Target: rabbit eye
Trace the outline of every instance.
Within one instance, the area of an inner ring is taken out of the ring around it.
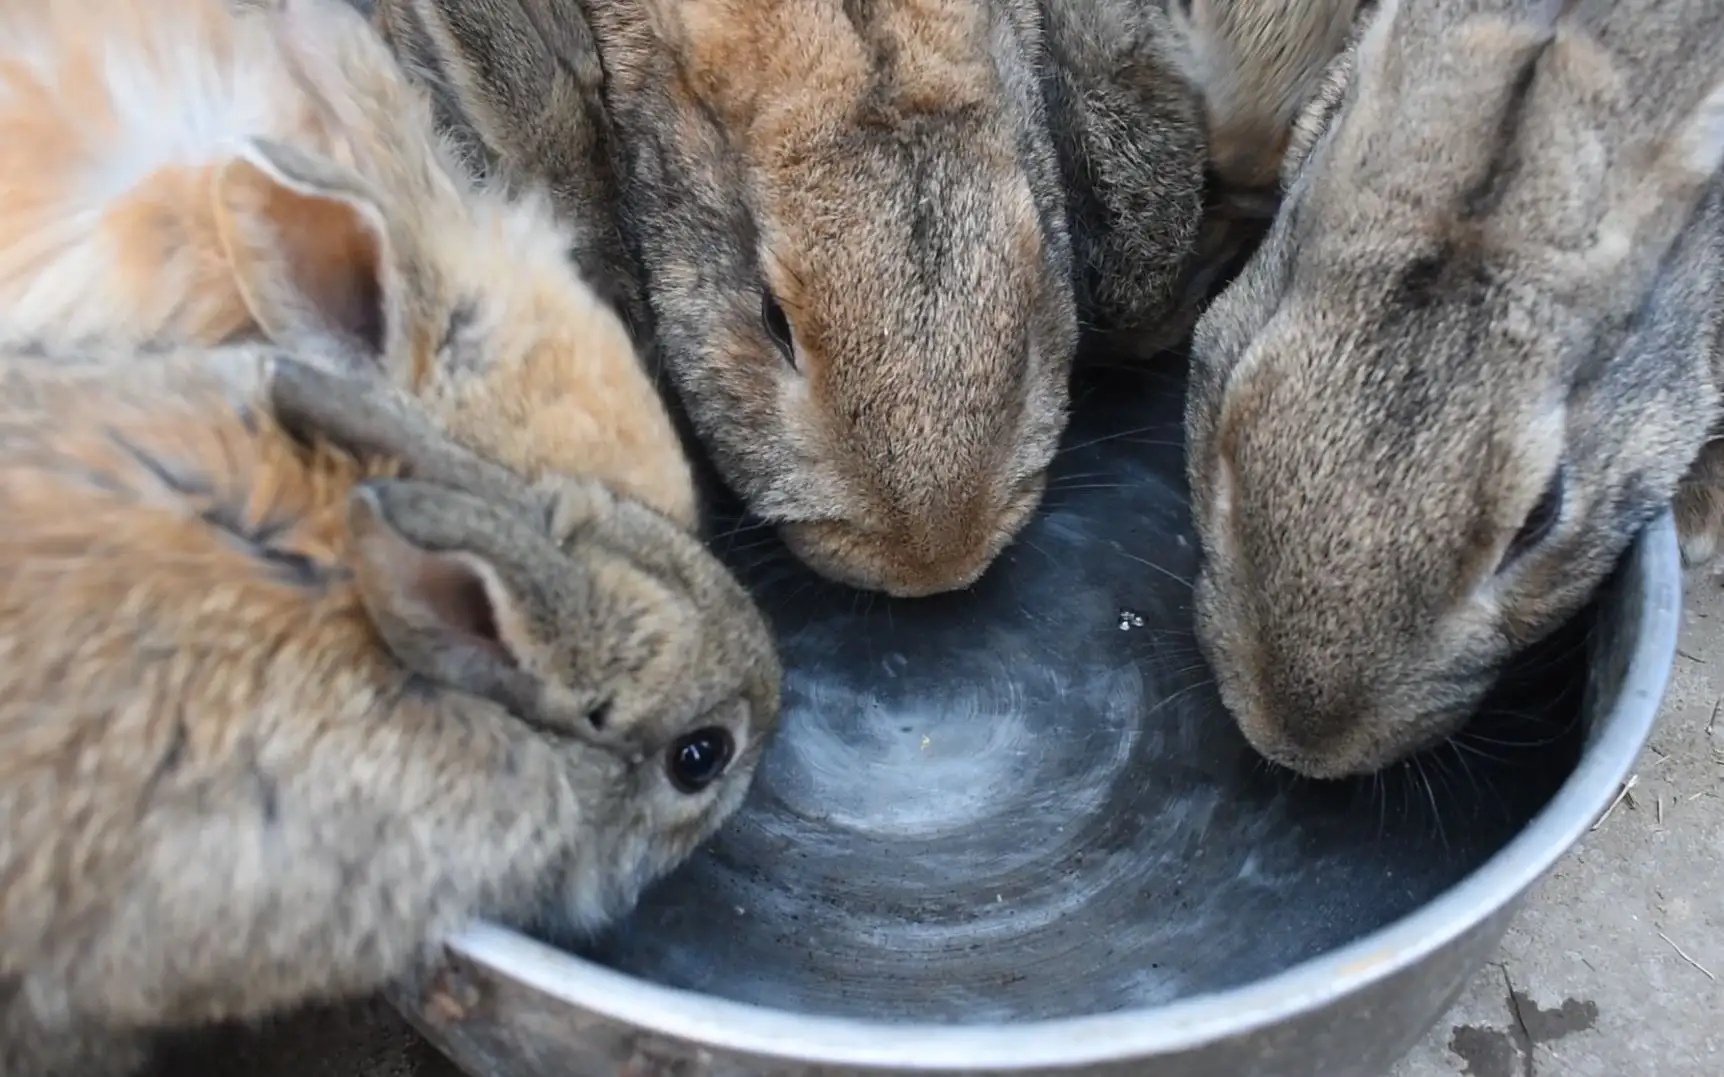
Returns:
[[[721,727],[706,727],[683,736],[673,743],[668,750],[666,760],[667,773],[673,785],[684,794],[697,793],[709,786],[723,774],[733,754],[735,744],[730,734]]]
[[[612,702],[609,698],[595,704],[588,709],[585,716],[587,721],[595,731],[603,731],[609,720],[612,708]]]
[[[1509,543],[1498,568],[1499,573],[1548,538],[1560,519],[1563,505],[1566,469],[1559,467],[1520,529]]]
[[[795,368],[795,356],[793,332],[785,312],[770,290],[764,290],[762,296],[762,305],[761,314],[763,326],[790,365]]]

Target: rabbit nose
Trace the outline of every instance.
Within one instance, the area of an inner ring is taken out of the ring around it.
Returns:
[[[780,529],[785,542],[799,558],[828,578],[862,590],[883,592],[895,598],[920,597],[965,588],[978,579],[991,559],[983,555],[956,559],[943,553],[932,557],[918,550],[920,536],[907,535],[902,531],[875,531],[836,521],[805,524],[786,523]]]
[[[991,516],[979,520],[973,511],[963,517],[941,516],[881,529],[868,528],[841,521],[782,524],[780,530],[787,544],[800,558],[827,577],[860,589],[883,592],[895,598],[912,598],[965,589],[980,578],[1009,539],[1011,531],[1000,527]]]
[[[1248,742],[1265,758],[1315,780],[1340,778],[1375,769],[1375,761],[1363,757],[1369,754],[1368,738],[1361,735],[1371,718],[1365,692],[1347,685],[1330,685],[1296,669],[1270,673],[1262,678],[1258,690],[1228,701]]]

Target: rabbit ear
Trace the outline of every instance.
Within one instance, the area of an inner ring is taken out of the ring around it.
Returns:
[[[333,165],[287,147],[259,140],[220,169],[214,184],[215,215],[220,242],[251,315],[268,338],[288,349],[335,354],[356,368],[376,364],[397,350],[391,346],[403,331],[397,277],[381,209],[358,178]]]
[[[435,550],[409,536],[388,517],[379,490],[383,482],[358,486],[349,499],[350,558],[361,599],[386,646],[404,666],[436,682],[492,699],[522,713],[529,709],[536,679],[528,672],[534,645],[527,599],[493,560],[469,550]]]
[[[1368,187],[1380,186],[1391,177],[1418,174],[1432,200],[1449,200],[1476,186],[1497,166],[1503,125],[1525,95],[1532,67],[1555,38],[1559,0],[1540,0],[1520,17],[1472,16],[1442,27],[1400,26],[1401,20],[1448,18],[1446,11],[1406,11],[1398,0],[1387,0],[1370,19],[1358,42],[1355,77],[1370,87],[1358,93],[1354,111],[1360,116],[1337,143],[1337,163]]]
[[[1717,83],[1706,94],[1651,157],[1645,168],[1623,168],[1630,178],[1619,190],[1596,227],[1594,241],[1577,255],[1578,263],[1567,268],[1581,280],[1637,280],[1647,278],[1664,258],[1666,250],[1689,220],[1696,204],[1724,166],[1724,81]]]

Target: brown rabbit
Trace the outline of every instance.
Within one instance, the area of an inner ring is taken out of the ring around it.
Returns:
[[[237,403],[206,353],[29,355],[0,356],[0,564],[0,974],[0,1072],[9,1077],[95,1077],[134,1065],[152,1033],[371,991],[403,972],[443,935],[474,916],[529,917],[549,901],[589,929],[628,909],[643,886],[683,858],[739,805],[778,714],[779,673],[767,629],[748,597],[695,540],[666,518],[586,480],[555,479],[531,486],[449,442],[413,412],[295,360],[274,360],[264,401]]]
[[[1626,0],[1613,4],[1537,0],[1388,0],[1375,12],[1342,71],[1332,72],[1293,142],[1287,198],[1264,246],[1198,325],[1187,417],[1194,512],[1206,558],[1196,589],[1197,628],[1226,700],[1250,741],[1267,757],[1319,779],[1372,772],[1455,734],[1510,653],[1545,635],[1581,607],[1643,525],[1664,509],[1718,421],[1720,333],[1724,330],[1724,110],[1724,4],[1717,0]],[[1714,469],[1695,473],[1716,498]],[[1683,517],[1692,549],[1699,517]]]
[[[1033,4],[895,2],[846,8],[828,0],[585,0],[562,9],[570,24],[584,16],[604,63],[604,103],[622,150],[624,229],[641,256],[658,355],[724,478],[817,570],[858,586],[914,596],[962,587],[977,578],[1035,508],[1065,416],[1067,376],[1076,334],[1063,199],[1039,81],[1046,54]],[[508,78],[514,67],[487,52],[496,30],[465,35],[464,61]],[[437,0],[411,5],[458,34],[459,20],[478,17],[470,5]]]
[[[697,517],[692,475],[668,416],[624,328],[569,263],[573,239],[543,195],[475,186],[437,137],[428,104],[363,17],[340,0],[5,0],[0,9],[0,325],[6,336],[45,340],[114,339],[208,344],[263,337],[303,354],[328,354],[343,369],[379,371],[420,398],[455,437],[531,477],[550,472],[593,474],[692,528]]]
[[[447,0],[383,0],[384,22],[417,23],[421,40],[447,41],[433,65],[466,112],[504,121],[485,140],[528,172],[556,172],[521,148],[542,128],[531,112],[515,125],[489,102],[527,98],[558,50],[546,45],[530,63],[515,53],[522,11],[563,22],[556,36],[594,40],[603,68],[604,121],[618,136],[624,230],[639,253],[659,356],[724,478],[818,571],[857,586],[908,596],[962,588],[978,577],[1030,516],[1065,420],[1068,375],[1080,317],[1100,335],[1146,349],[1163,329],[1197,225],[1203,152],[1195,98],[1165,53],[1171,33],[1157,4],[1131,0],[1072,6],[1025,0],[898,0],[852,5],[829,0],[583,0],[555,5]],[[422,52],[404,32],[402,52]]]

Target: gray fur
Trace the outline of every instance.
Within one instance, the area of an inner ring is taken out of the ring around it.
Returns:
[[[640,258],[653,319],[655,351],[725,479],[818,571],[859,586],[908,596],[964,587],[980,574],[1030,516],[1065,420],[1067,381],[1080,321],[1118,351],[1149,355],[1172,341],[1195,314],[1182,281],[1200,218],[1203,144],[1195,97],[1167,53],[1169,29],[1158,4],[1144,0],[1078,5],[1019,0],[582,0],[559,10],[592,33],[604,71],[604,104],[620,150],[622,229]],[[784,306],[796,342],[791,362],[762,324],[762,289],[770,286]],[[478,96],[480,66],[509,79],[510,64],[484,58],[486,34],[472,31],[467,93]],[[493,5],[401,0],[396,6],[490,11]],[[853,63],[861,72],[849,82],[832,75]]]
[[[1669,501],[1717,420],[1723,194],[1716,172],[1724,141],[1717,57],[1724,48],[1724,4],[1714,0],[1512,3],[1488,0],[1405,0],[1381,5],[1294,137],[1287,198],[1264,248],[1198,325],[1188,418],[1193,505],[1207,560],[1195,593],[1199,632],[1229,707],[1265,756],[1317,778],[1371,772],[1455,733],[1509,654],[1551,631],[1583,604],[1643,524]],[[1560,468],[1565,478],[1559,513],[1546,538],[1516,542]]]

